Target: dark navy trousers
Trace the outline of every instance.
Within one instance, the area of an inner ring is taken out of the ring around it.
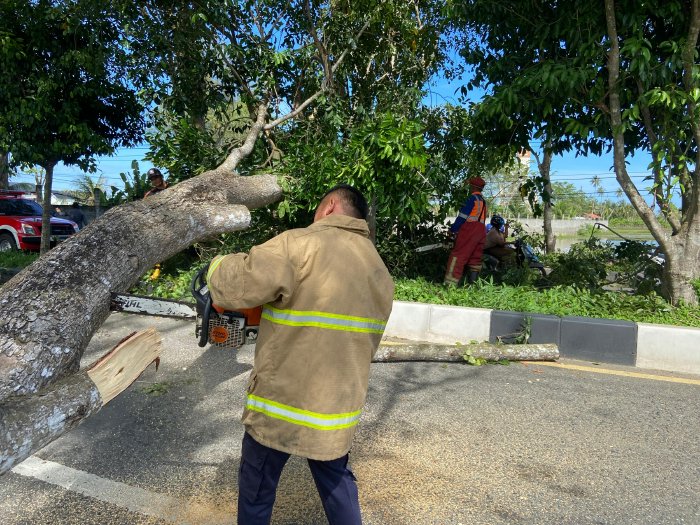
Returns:
[[[278,484],[283,468],[290,455],[265,446],[257,442],[246,432],[243,439],[239,479],[238,525],[268,525],[270,522]],[[354,475],[347,467],[348,455],[330,461],[320,461],[308,459],[308,463],[330,525],[362,525],[357,488]]]

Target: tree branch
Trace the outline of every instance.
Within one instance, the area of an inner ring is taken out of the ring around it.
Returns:
[[[326,91],[325,87],[321,87],[323,88],[312,95],[292,111],[265,125],[264,124],[263,130],[269,130],[290,119],[293,118],[303,111],[309,105]],[[331,68],[331,74],[333,74],[343,61],[349,51],[350,47],[346,48],[338,59]],[[353,42],[359,39],[369,25],[369,21],[366,22],[354,38]]]
[[[643,99],[644,88],[638,78],[637,85],[640,111],[645,129],[652,151],[654,151],[658,138],[653,129],[653,122],[650,109]],[[678,232],[681,225],[679,220],[672,212],[667,201],[655,190],[654,197],[662,213],[672,227],[673,234]],[[657,162],[653,162],[653,168],[654,180],[659,187],[663,182],[663,173]]]
[[[651,209],[644,200],[629,176],[625,163],[625,147],[619,87],[620,65],[620,49],[616,23],[615,0],[605,0],[605,16],[610,47],[607,57],[608,81],[608,94],[611,124],[613,136],[613,148],[616,179],[632,204],[654,237],[663,249],[667,248],[668,235]]]
[[[692,189],[694,196],[691,209],[687,212],[694,216],[700,208],[700,158],[700,124],[697,117],[698,108],[694,100],[690,95],[692,89],[696,87],[694,80],[694,70],[698,67],[695,63],[695,55],[698,43],[698,39],[700,34],[700,0],[692,0],[690,22],[685,46],[682,53],[683,69],[684,67],[683,78],[684,86],[688,95],[688,110],[692,125],[694,139],[696,146],[695,166],[694,171]]]
[[[267,113],[268,105],[267,101],[261,101],[258,107],[256,120],[253,123],[248,133],[244,142],[240,147],[236,148],[229,154],[225,160],[217,169],[217,171],[222,170],[229,173],[234,173],[240,161],[249,155],[252,151],[260,133],[265,129],[265,122],[267,119]]]
[[[323,67],[325,80],[325,87],[328,89],[332,89],[333,83],[332,73],[327,49],[323,44],[318,37],[317,30],[312,18],[309,0],[305,0],[304,5],[304,11],[310,27],[310,32],[317,50]]]

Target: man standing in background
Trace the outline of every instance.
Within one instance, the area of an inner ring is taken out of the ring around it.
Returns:
[[[67,214],[67,218],[76,223],[81,231],[86,225],[86,221],[85,216],[81,210],[80,210],[78,202],[73,202],[71,208]]]

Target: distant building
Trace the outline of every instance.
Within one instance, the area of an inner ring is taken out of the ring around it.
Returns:
[[[78,200],[73,196],[68,194],[57,192],[52,192],[51,197],[51,205],[66,206],[71,205]]]
[[[516,156],[521,164],[528,166],[530,165],[531,157],[531,151],[529,150],[522,150],[516,154]]]
[[[69,206],[78,200],[73,196],[69,194],[54,191],[51,194],[51,206]],[[26,192],[24,198],[31,200],[36,200],[36,195],[35,191],[31,191],[20,188],[19,189]]]

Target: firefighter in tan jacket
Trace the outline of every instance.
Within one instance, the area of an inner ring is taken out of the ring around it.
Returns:
[[[323,198],[316,211],[313,224],[306,228],[287,231],[245,254],[235,254],[214,258],[206,278],[214,304],[230,309],[264,306],[242,421],[246,430],[243,441],[239,479],[238,523],[248,525],[269,524],[281,470],[291,453],[307,458],[329,522],[333,525],[356,525],[361,523],[357,489],[352,472],[347,468],[348,454],[365,401],[371,360],[377,349],[392,307],[394,285],[391,277],[368,236],[367,203],[360,192],[345,184],[330,190]]]

